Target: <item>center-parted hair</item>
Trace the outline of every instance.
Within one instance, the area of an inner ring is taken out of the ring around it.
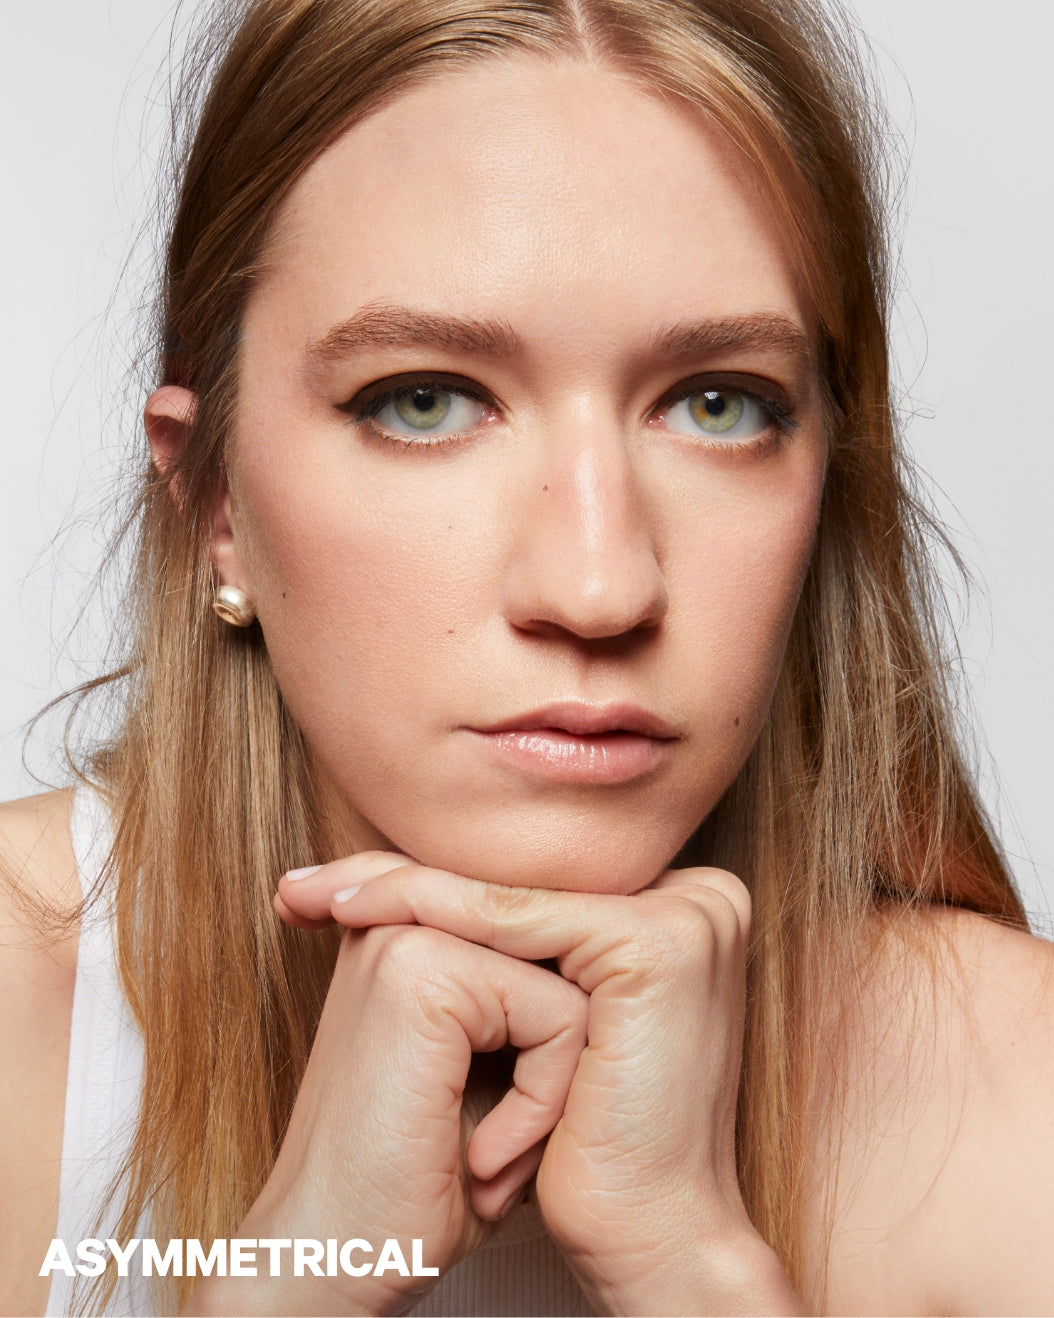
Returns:
[[[119,968],[146,1042],[143,1105],[125,1177],[116,1189],[125,1237],[148,1212],[153,1237],[229,1237],[265,1183],[285,1132],[333,968],[337,939],[281,925],[270,901],[284,869],[331,859],[349,847],[321,793],[309,749],[281,700],[258,624],[235,632],[211,612],[210,538],[215,494],[230,455],[238,402],[239,332],[247,301],[268,259],[268,235],[291,187],[345,128],[409,88],[478,61],[525,55],[608,66],[653,94],[693,108],[733,140],[769,196],[815,321],[815,348],[827,409],[829,465],[815,546],[769,718],[741,774],[683,852],[682,863],[720,864],[741,876],[754,898],[746,1039],[737,1131],[740,1180],[750,1217],[801,1286],[800,1241],[809,1114],[839,1048],[838,1018],[829,1001],[848,1002],[853,962],[874,911],[931,903],[962,905],[1020,925],[1025,920],[957,753],[924,551],[925,520],[908,493],[890,402],[887,345],[888,274],[881,125],[849,21],[833,5],[787,0],[550,0],[477,4],[467,0],[250,0],[220,6],[190,54],[182,87],[185,138],[157,321],[157,383],[180,383],[198,391],[198,415],[183,454],[164,473],[149,465],[139,495],[131,652],[108,681],[126,703],[122,729],[89,766],[114,805]],[[192,1285],[174,1279],[173,1305]]]

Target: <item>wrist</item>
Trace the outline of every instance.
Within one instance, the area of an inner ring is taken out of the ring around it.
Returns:
[[[734,1315],[805,1315],[807,1311],[800,1297],[792,1286],[777,1255],[751,1227],[748,1235],[707,1251],[700,1250],[701,1267],[697,1276],[698,1293],[708,1296],[707,1312]]]
[[[603,1277],[595,1269],[584,1269],[580,1261],[575,1269],[596,1313],[616,1315],[660,1314],[665,1315],[805,1315],[806,1309],[792,1286],[776,1254],[750,1226],[723,1239],[696,1239],[687,1244],[656,1248],[647,1256],[623,1257],[617,1266],[604,1270]]]

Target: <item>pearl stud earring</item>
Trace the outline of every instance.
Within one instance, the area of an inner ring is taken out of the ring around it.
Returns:
[[[255,608],[245,592],[234,586],[224,585],[216,589],[212,603],[215,613],[224,621],[233,626],[242,628],[250,626],[256,617]]]

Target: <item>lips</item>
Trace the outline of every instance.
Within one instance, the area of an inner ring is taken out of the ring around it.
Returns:
[[[502,768],[531,778],[560,783],[602,786],[624,784],[649,775],[661,766],[679,738],[673,727],[657,715],[630,704],[589,705],[581,702],[560,702],[483,727],[467,729]]]
[[[579,737],[592,737],[622,733],[660,740],[671,740],[677,737],[675,729],[660,717],[637,706],[626,703],[601,705],[590,705],[578,702],[558,702],[540,709],[486,726],[473,729],[484,734],[551,730]]]

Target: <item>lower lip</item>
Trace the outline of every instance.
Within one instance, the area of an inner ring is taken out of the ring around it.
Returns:
[[[501,761],[534,775],[558,782],[609,784],[629,782],[657,769],[673,740],[628,733],[577,735],[557,729],[541,728],[503,732],[475,732]]]

